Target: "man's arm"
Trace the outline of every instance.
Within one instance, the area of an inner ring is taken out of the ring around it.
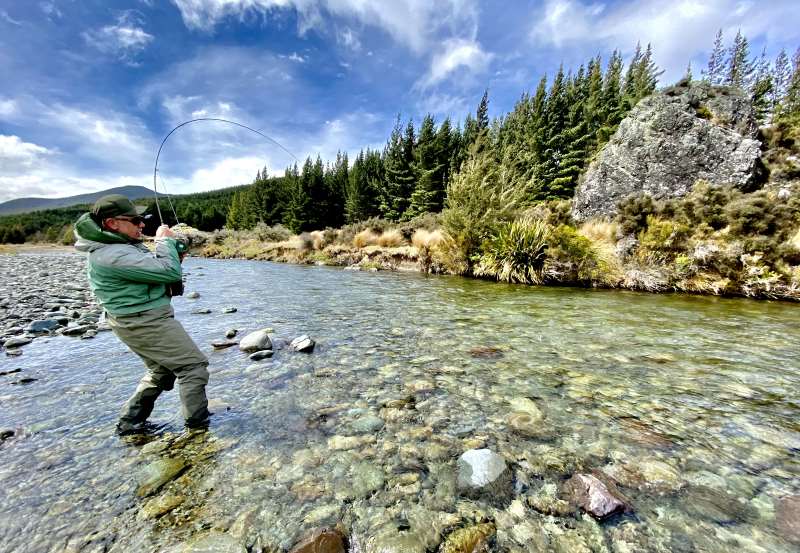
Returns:
[[[181,264],[173,233],[165,225],[158,229],[156,239],[155,256],[134,246],[129,246],[116,248],[113,256],[105,263],[98,258],[98,263],[104,266],[103,268],[114,276],[127,280],[152,284],[165,284],[181,280],[182,275]]]

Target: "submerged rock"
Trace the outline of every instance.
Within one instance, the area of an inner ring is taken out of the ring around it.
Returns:
[[[800,545],[800,495],[794,495],[779,499],[775,504],[776,518],[776,526],[779,533],[787,540],[793,543]]]
[[[211,309],[207,308],[199,308],[191,311],[190,314],[209,314],[212,312]]]
[[[137,516],[141,520],[147,520],[157,518],[173,510],[185,501],[185,496],[169,494],[157,497],[151,500],[144,505]]]
[[[247,549],[240,541],[229,535],[218,531],[213,531],[197,536],[186,542],[180,549],[176,550],[182,553],[247,553]]]
[[[230,314],[235,313],[239,310],[235,307],[226,307],[222,309],[222,313],[225,314]]]
[[[476,449],[464,452],[457,461],[458,472],[457,481],[458,488],[469,495],[486,494],[502,497],[511,493],[511,472],[504,459],[499,455],[488,449]]]
[[[186,298],[191,299],[195,299],[200,298],[200,296],[199,292],[193,291],[186,294]]]
[[[225,334],[226,338],[230,339],[235,337],[238,333],[238,329],[232,328],[227,330]]]
[[[249,359],[253,361],[259,361],[268,358],[272,357],[274,353],[272,349],[266,349],[264,350],[256,351],[249,356]]]
[[[239,346],[240,350],[249,353],[264,350],[268,350],[272,349],[272,343],[266,330],[258,330],[248,334],[240,341]]]
[[[447,536],[440,549],[440,553],[475,553],[488,551],[490,539],[495,535],[496,531],[495,525],[490,523],[484,523],[456,530]]]
[[[346,538],[338,529],[325,528],[316,530],[303,538],[291,549],[289,553],[346,553]]]
[[[139,478],[139,486],[135,494],[140,497],[145,497],[153,494],[166,484],[181,474],[186,469],[187,465],[182,459],[176,458],[165,458],[153,462],[144,467]]]
[[[627,501],[612,485],[608,486],[593,475],[585,474],[576,474],[565,483],[565,490],[569,497],[570,502],[597,519],[601,520],[616,514],[632,510]]]
[[[308,353],[312,352],[315,346],[315,342],[308,335],[303,335],[298,337],[291,341],[289,345],[289,349],[293,351]]]

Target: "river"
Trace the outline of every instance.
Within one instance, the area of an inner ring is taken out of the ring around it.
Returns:
[[[492,551],[583,551],[798,552],[796,517],[800,480],[800,305],[726,298],[505,285],[459,278],[189,258],[187,290],[200,292],[200,299],[176,298],[176,315],[210,359],[209,394],[216,413],[207,433],[182,434],[177,393],[162,395],[151,419],[161,427],[147,439],[119,439],[113,431],[117,414],[142,374],[142,364],[108,331],[88,341],[58,336],[35,339],[18,358],[0,358],[0,371],[16,368],[38,380],[22,385],[0,376],[0,426],[18,429],[18,435],[0,445],[0,549],[7,552],[106,551],[205,551],[218,542],[217,551],[287,551],[307,529],[338,524],[350,535],[351,551],[433,551],[452,529],[490,520],[497,526]],[[563,483],[572,473],[599,471],[614,479],[633,510],[601,523],[576,511],[557,513]],[[455,487],[456,460],[465,450],[485,447],[502,456],[514,476],[508,496],[467,497]],[[276,344],[306,333],[318,342],[312,354],[277,347],[273,358],[255,363],[235,347],[214,352],[210,345],[232,327],[244,332],[270,327]],[[180,459],[180,470],[158,491],[142,498],[141,484],[161,461]],[[520,410],[542,414],[543,421],[513,418]],[[189,314],[205,306],[212,314]]]

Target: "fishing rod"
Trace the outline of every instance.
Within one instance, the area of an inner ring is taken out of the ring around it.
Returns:
[[[248,126],[231,120],[220,118],[202,118],[197,118],[185,121],[172,128],[160,143],[155,160],[153,174],[153,191],[157,210],[160,222],[164,221],[161,213],[157,189],[158,164],[161,152],[168,138],[179,129],[189,124],[198,122],[207,121],[221,122],[226,123],[240,127],[257,134],[276,145],[298,163],[300,162],[296,156],[276,140],[264,133]],[[167,194],[168,199],[177,223],[177,215],[169,195]]]

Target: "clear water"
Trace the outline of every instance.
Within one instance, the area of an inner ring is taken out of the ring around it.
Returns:
[[[4,551],[176,551],[196,538],[222,531],[251,551],[288,549],[306,529],[341,522],[350,534],[353,551],[390,551],[384,545],[412,532],[431,550],[451,528],[493,519],[497,526],[495,551],[799,551],[780,530],[780,499],[800,493],[800,351],[797,345],[800,305],[731,299],[502,285],[459,278],[360,272],[256,262],[187,259],[188,291],[197,290],[201,298],[174,300],[177,316],[210,358],[209,396],[224,403],[207,434],[183,435],[176,392],[162,395],[151,420],[164,426],[147,440],[122,440],[112,433],[117,414],[142,374],[142,364],[108,331],[89,341],[62,337],[36,339],[19,358],[0,358],[0,371],[21,367],[22,374],[0,377],[0,427],[17,428],[20,435],[0,445],[0,548]],[[549,493],[576,471],[601,470],[615,477],[634,506],[633,513],[600,524],[586,516],[553,517],[533,510],[528,497]],[[470,447],[487,447],[501,454],[515,471],[515,496],[503,500],[462,498],[451,483],[457,457]],[[232,327],[244,332],[270,326],[277,341],[309,333],[318,346],[311,356],[278,349],[273,359],[253,364],[236,348],[213,352],[210,345]],[[148,499],[136,495],[144,467],[162,458],[182,458],[189,468]],[[524,436],[508,427],[513,399],[531,399],[545,416],[542,435]],[[382,430],[360,433],[352,426],[369,414],[385,419]],[[146,514],[156,500],[180,503],[158,519]],[[499,353],[474,356],[476,347],[499,348]],[[12,385],[17,375],[39,379],[27,385]],[[212,315],[189,315],[197,307],[212,308]],[[220,314],[227,305],[239,308],[235,314]]]

